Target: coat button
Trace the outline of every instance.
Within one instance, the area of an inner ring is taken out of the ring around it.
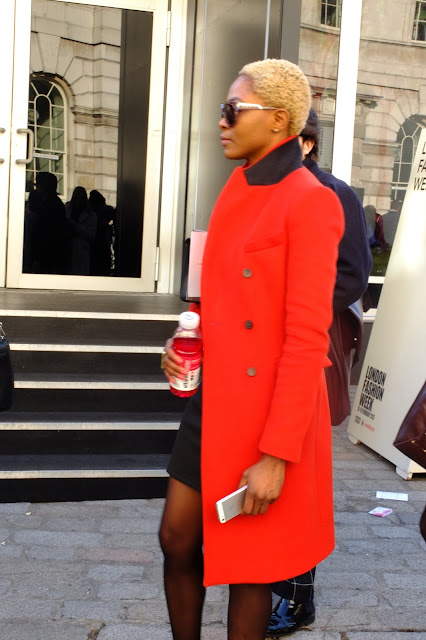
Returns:
[[[247,370],[247,374],[251,377],[255,376],[256,374],[256,369],[252,367],[251,367]]]
[[[248,329],[252,329],[253,327],[253,322],[250,320],[246,320],[244,324],[245,328]]]
[[[252,272],[251,269],[247,268],[243,270],[243,276],[246,278],[250,278],[252,276]]]

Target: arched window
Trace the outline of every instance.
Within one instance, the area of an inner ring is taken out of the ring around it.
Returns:
[[[399,143],[395,153],[395,161],[393,170],[392,193],[391,199],[403,202],[408,184],[412,165],[420,136],[421,131],[425,124],[425,118],[421,116],[414,116],[405,121],[398,132],[396,142]]]
[[[44,171],[52,173],[57,177],[58,184],[57,191],[60,196],[65,197],[66,193],[66,110],[66,98],[59,85],[46,77],[32,76],[30,80],[29,97],[29,110],[28,125],[34,132],[34,155],[32,163],[27,166],[27,191],[36,183],[38,173]]]

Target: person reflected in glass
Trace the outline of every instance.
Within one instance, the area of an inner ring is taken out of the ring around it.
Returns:
[[[327,360],[338,247],[344,228],[343,211],[337,196],[303,167],[298,137],[307,119],[310,106],[310,87],[300,68],[285,60],[264,60],[246,65],[231,85],[219,123],[221,142],[226,159],[245,160],[245,164],[235,169],[218,198],[211,217],[203,261],[200,311],[203,340],[203,387],[190,400],[181,423],[168,468],[170,476],[166,502],[159,535],[164,557],[164,583],[174,640],[199,640],[205,586],[229,583],[228,640],[264,640],[271,611],[271,583],[303,573],[325,558],[334,547],[331,457],[331,429],[324,370]],[[222,525],[217,519],[215,501],[246,484],[247,491],[242,514]],[[166,378],[183,375],[182,362],[167,342],[163,362]],[[270,540],[272,531],[279,531],[280,549]]]
[[[66,274],[69,262],[69,235],[65,212],[65,206],[57,194],[57,179],[55,175],[49,172],[39,172],[36,177],[36,187],[29,195],[24,222],[24,237],[23,270],[28,273],[53,274]]]
[[[385,239],[383,221],[383,216],[378,213],[376,207],[372,204],[364,206],[364,211],[367,227],[369,234],[369,240],[371,252],[373,259],[373,265],[371,275],[380,276],[385,276],[390,255],[390,246]],[[372,236],[371,234],[371,229],[374,229]]]
[[[112,274],[112,263],[115,215],[115,209],[111,206],[106,204],[106,198],[97,190],[91,190],[89,197],[89,203],[92,209],[96,213],[97,224],[93,255],[92,274],[99,276],[108,276]]]
[[[74,190],[70,201],[66,203],[65,208],[67,220],[70,226],[71,238],[71,260],[68,272],[72,275],[89,275],[91,271],[91,265],[94,241],[96,236],[97,222],[96,213],[90,208],[86,190],[83,186],[77,186]]]
[[[364,208],[364,213],[366,224],[367,234],[369,242],[370,247],[376,245],[376,235],[375,237],[376,225],[377,213],[376,208],[372,205],[366,205]]]
[[[401,212],[402,203],[396,200],[392,200],[390,210],[382,216],[384,238],[386,243],[389,248],[391,248],[394,242],[396,234]]]

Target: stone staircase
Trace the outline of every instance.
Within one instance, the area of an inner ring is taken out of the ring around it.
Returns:
[[[154,305],[154,313],[143,313],[143,297],[131,312],[110,311],[76,308],[70,309],[64,304],[53,310],[40,302],[37,309],[0,309],[0,315],[10,343],[15,374],[14,402],[11,411],[0,413],[0,501],[11,491],[35,499],[39,487],[43,494],[75,495],[79,486],[84,498],[103,496],[104,487],[111,486],[115,489],[106,493],[111,496],[121,492],[130,498],[129,485],[139,497],[164,496],[166,484],[166,465],[186,401],[172,395],[159,367],[162,347],[176,326],[178,315],[186,306],[173,296],[167,296],[168,313],[160,311],[165,301],[159,296],[157,313],[151,295],[150,306]],[[114,307],[119,308],[121,294],[117,294]]]

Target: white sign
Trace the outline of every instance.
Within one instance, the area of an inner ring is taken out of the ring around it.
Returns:
[[[362,442],[396,465],[397,473],[408,480],[413,474],[426,471],[398,450],[392,444],[402,422],[426,379],[426,128],[421,134],[385,278],[364,362],[348,428],[349,439],[353,442]]]
[[[203,257],[207,235],[206,231],[195,230],[191,232],[190,243],[187,294],[188,300],[199,301],[200,299],[201,281],[201,277]]]

